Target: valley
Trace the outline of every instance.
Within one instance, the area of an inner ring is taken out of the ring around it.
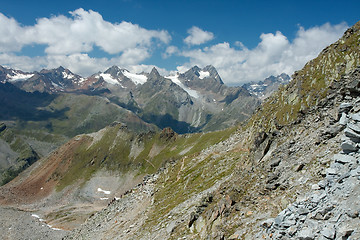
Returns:
[[[0,169],[2,185],[0,189],[0,236],[4,239],[22,239],[32,235],[32,239],[349,239],[360,239],[359,225],[360,125],[360,21],[346,31],[340,39],[326,48],[291,77],[284,74],[240,87],[227,87],[215,68],[211,65],[201,68],[194,66],[185,72],[170,76],[161,76],[155,67],[148,73],[133,73],[116,66],[84,78],[62,67],[32,73],[0,67],[0,103],[4,110],[0,113]]]

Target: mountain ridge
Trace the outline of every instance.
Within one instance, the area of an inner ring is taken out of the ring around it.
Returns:
[[[149,177],[144,186],[135,187],[130,195],[113,203],[93,216],[79,228],[71,232],[65,239],[79,238],[176,239],[182,238],[199,239],[342,239],[358,239],[360,233],[356,227],[359,221],[352,207],[348,211],[342,200],[355,203],[359,201],[359,195],[340,189],[352,189],[357,193],[359,159],[358,146],[354,143],[360,136],[350,131],[359,112],[360,85],[358,45],[360,21],[346,32],[340,40],[327,48],[316,58],[295,74],[290,84],[280,88],[278,92],[266,100],[253,116],[227,139],[200,152],[197,156],[168,164],[164,170]],[[133,210],[135,206],[144,205],[145,209]],[[323,59],[330,59],[326,65]]]

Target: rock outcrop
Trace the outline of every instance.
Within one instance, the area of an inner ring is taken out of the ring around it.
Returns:
[[[358,151],[358,144],[360,141],[360,128],[357,127],[360,125],[359,110],[358,105],[360,97],[354,99],[350,102],[343,102],[339,107],[340,120],[339,124],[345,127],[342,136],[341,146],[342,151],[334,155],[329,168],[325,171],[325,177],[318,182],[312,185],[312,191],[305,197],[295,202],[285,209],[274,218],[265,220],[261,225],[266,229],[256,236],[259,238],[268,239],[297,239],[301,240],[310,239],[360,239],[359,225],[360,221],[359,215],[360,209],[360,155]]]

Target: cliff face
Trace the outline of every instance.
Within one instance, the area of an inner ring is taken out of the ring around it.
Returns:
[[[324,49],[318,57],[306,64],[303,69],[295,73],[290,84],[280,88],[278,92],[267,100],[250,119],[225,140],[208,147],[197,154],[184,157],[168,164],[155,174],[147,176],[142,183],[121,199],[113,202],[107,207],[87,220],[85,224],[68,235],[67,239],[202,239],[354,239],[360,238],[359,226],[359,151],[360,133],[359,120],[360,85],[359,22],[349,29],[339,41]]]

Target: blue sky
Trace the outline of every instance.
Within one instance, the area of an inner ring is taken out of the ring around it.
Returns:
[[[217,69],[226,84],[237,85],[250,81],[258,81],[270,75],[275,75],[285,72],[289,74],[299,69],[309,60],[315,57],[324,47],[338,39],[347,28],[360,20],[358,12],[360,8],[360,1],[257,1],[226,0],[204,1],[187,0],[171,1],[156,0],[84,1],[23,1],[0,1],[0,65],[17,68],[26,71],[40,70],[44,68],[53,68],[61,65],[76,73],[86,76],[114,65],[126,68],[134,72],[149,71],[154,65],[165,75],[177,70],[184,71],[195,64],[201,67],[212,63]]]

